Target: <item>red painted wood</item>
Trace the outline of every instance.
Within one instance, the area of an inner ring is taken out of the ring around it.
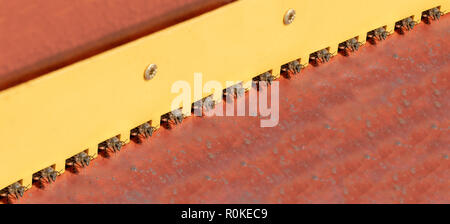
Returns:
[[[420,24],[412,31],[402,36],[397,34],[382,43],[364,46],[360,51],[347,57],[337,56],[330,63],[310,68],[290,80],[280,78],[280,124],[273,128],[260,128],[258,117],[234,117],[188,118],[178,127],[172,130],[161,129],[149,140],[140,145],[131,142],[120,152],[107,159],[100,157],[88,167],[75,174],[68,172],[43,189],[32,188],[19,203],[450,203],[450,137],[449,133],[450,121],[449,88],[450,62],[448,53],[450,48],[450,17],[446,16],[439,21],[430,25]]]
[[[122,44],[214,9],[235,0],[93,0],[60,0],[56,1],[0,0],[0,90],[10,87],[39,76],[56,69]]]

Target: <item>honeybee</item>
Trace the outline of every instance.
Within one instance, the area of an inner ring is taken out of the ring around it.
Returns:
[[[442,15],[444,15],[444,13],[439,10],[441,9],[437,8],[433,8],[433,9],[428,10],[424,12],[423,17],[423,19],[424,17],[429,24],[431,22],[430,19],[433,20],[439,20]]]
[[[161,122],[168,128],[170,128],[172,123],[173,124],[176,125],[181,124],[185,116],[184,116],[181,109],[178,109],[163,115],[161,118]]]
[[[93,158],[86,153],[84,152],[82,152],[72,157],[67,161],[66,165],[70,166],[74,166],[77,164],[83,166],[81,167],[89,166],[90,162]]]
[[[234,97],[238,98],[244,96],[245,92],[245,88],[242,85],[242,83],[239,83],[224,90],[224,96],[230,96],[234,98]]]
[[[212,96],[210,96],[205,98],[204,97],[203,104],[203,109],[204,111],[208,111],[215,108],[216,103],[214,99],[213,100]]]
[[[315,61],[313,62],[318,63],[319,61],[323,63],[330,61],[332,54],[327,50],[329,49],[323,49],[316,52],[311,55],[310,60]]]
[[[344,50],[348,49],[349,50],[353,52],[356,51],[358,51],[360,46],[362,45],[356,38],[352,38],[352,39],[346,41],[339,46],[339,49]]]
[[[131,135],[134,136],[141,136],[145,138],[151,137],[156,129],[157,128],[153,127],[148,123],[145,123],[132,130],[131,131]]]
[[[120,151],[123,145],[125,145],[125,143],[121,141],[120,141],[118,137],[113,137],[99,144],[99,150],[101,150],[105,151],[108,149],[112,150],[114,153]]]
[[[396,23],[395,27],[399,30],[403,32],[405,28],[408,31],[412,30],[415,26],[418,23],[415,21],[410,17],[407,18],[402,20]]]
[[[42,184],[42,179],[46,179],[48,183],[50,183],[55,182],[57,177],[60,173],[52,168],[51,166],[40,171],[33,175],[33,180],[40,181]]]
[[[20,199],[18,198],[23,197],[26,187],[22,186],[23,185],[18,182],[16,182],[1,190],[0,191],[0,196],[3,197],[5,197],[9,202],[9,195],[14,195],[16,199]]]
[[[254,78],[253,81],[261,82],[262,81],[266,82],[270,85],[273,80],[274,82],[275,78],[270,72],[265,72],[267,73],[264,73]]]
[[[389,32],[384,29],[386,28],[381,27],[383,28],[379,28],[374,31],[374,33],[375,37],[379,39],[381,41],[386,39],[389,34]]]
[[[197,116],[202,116],[203,114],[203,113],[215,108],[216,103],[212,96],[213,95],[211,95],[193,103],[192,110],[193,113]]]

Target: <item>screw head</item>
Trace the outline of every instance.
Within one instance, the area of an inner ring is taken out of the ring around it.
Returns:
[[[296,11],[293,9],[289,9],[286,13],[284,19],[284,24],[287,25],[291,24],[295,19],[296,15]]]
[[[157,72],[157,65],[155,64],[150,64],[146,69],[144,73],[144,76],[145,80],[150,80],[154,78]]]

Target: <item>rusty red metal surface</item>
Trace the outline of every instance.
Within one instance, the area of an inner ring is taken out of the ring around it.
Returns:
[[[450,32],[450,16],[445,16],[442,20],[431,25],[421,24],[414,30],[404,35],[396,34],[384,42],[365,46],[358,52],[347,57],[338,55],[330,63],[307,69],[290,80],[280,78],[280,124],[273,128],[259,128],[259,117],[213,117],[207,118],[191,117],[172,130],[161,129],[150,139],[139,145],[131,142],[119,153],[107,158],[99,157],[88,167],[76,174],[68,172],[43,189],[33,188],[17,203],[450,203],[450,153],[449,116]]]
[[[138,38],[214,9],[231,2],[235,0],[107,0],[79,0],[75,1],[67,0],[52,1],[0,0],[0,91],[45,74],[49,72]]]

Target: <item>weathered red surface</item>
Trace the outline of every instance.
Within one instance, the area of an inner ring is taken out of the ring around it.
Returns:
[[[93,0],[60,0],[56,1],[0,0],[0,90],[16,85],[72,63],[151,33],[226,4],[235,0]]]
[[[160,129],[155,136],[141,145],[129,144],[122,151],[108,159],[100,157],[89,167],[81,170],[79,174],[65,173],[53,184],[42,189],[32,188],[19,203],[450,203],[450,137],[449,132],[450,62],[450,16],[445,16],[441,21],[430,25],[421,24],[413,31],[402,36],[397,34],[382,43],[375,45],[367,45],[350,57],[338,56],[329,63],[318,67],[311,66],[299,75],[290,80],[280,79],[280,124],[274,128],[260,128],[258,117],[235,117],[189,118],[173,130]]]

